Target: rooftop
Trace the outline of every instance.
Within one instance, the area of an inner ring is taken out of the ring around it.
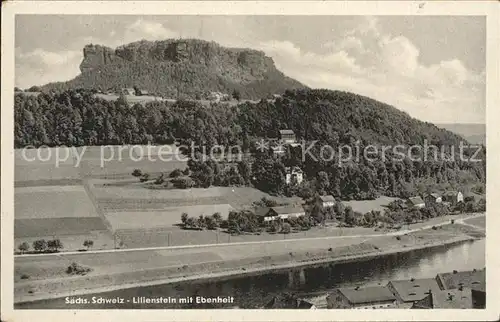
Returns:
[[[383,286],[372,286],[374,287],[354,288],[339,288],[338,291],[344,295],[348,299],[351,304],[355,304],[374,303],[392,301],[396,300],[395,296],[391,293],[387,287]]]
[[[320,196],[320,199],[324,202],[335,202],[335,198],[331,195],[327,195],[325,196]]]
[[[410,202],[414,205],[421,204],[425,203],[424,202],[421,197],[417,196],[418,197],[412,197],[408,198],[409,202]]]
[[[304,212],[304,208],[301,206],[278,206],[276,207],[270,207],[278,214],[287,214]]]
[[[420,300],[427,296],[429,291],[436,292],[441,290],[435,278],[427,278],[425,279],[399,280],[394,281],[390,281],[390,283],[404,302],[411,302],[415,301]]]
[[[415,307],[420,308],[445,309],[469,309],[473,308],[472,294],[471,289],[464,288],[461,290],[457,289],[451,290],[443,290],[433,293],[429,295],[421,301],[415,303]]]
[[[296,298],[295,296],[287,295],[281,295],[277,296],[274,296],[263,308],[270,309],[311,309],[314,305],[311,303],[302,299]]]
[[[442,195],[447,196],[455,196],[460,192],[456,191],[447,191]]]
[[[435,198],[437,198],[435,199],[442,197],[437,193],[430,193],[429,196],[431,196]]]
[[[281,129],[283,130],[279,130],[280,134],[294,134],[294,131],[293,130],[285,129]]]
[[[460,287],[460,286],[469,288],[478,291],[486,292],[486,275],[485,268],[481,270],[463,271],[458,272],[444,273],[438,274],[437,277],[441,282],[445,290],[446,289],[456,289]]]

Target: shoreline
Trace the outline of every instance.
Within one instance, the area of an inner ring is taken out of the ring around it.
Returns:
[[[385,250],[373,251],[351,255],[343,255],[335,257],[325,258],[317,258],[280,264],[273,264],[260,267],[247,268],[243,271],[241,267],[224,270],[217,272],[202,272],[189,276],[175,277],[138,282],[127,283],[116,285],[101,286],[69,292],[51,293],[40,293],[27,300],[25,299],[14,299],[14,305],[22,305],[47,300],[53,300],[62,299],[68,296],[79,296],[104,293],[129,289],[186,282],[197,282],[207,280],[225,280],[235,278],[278,272],[291,269],[297,269],[314,267],[329,264],[342,264],[356,262],[362,262],[381,257],[410,252],[411,251],[436,248],[442,246],[450,246],[481,239],[466,235],[461,235],[445,240],[427,244],[416,245],[407,247],[399,247]]]

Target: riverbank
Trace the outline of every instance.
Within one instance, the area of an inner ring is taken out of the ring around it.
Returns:
[[[431,229],[420,231],[399,236],[387,236],[346,241],[336,241],[337,246],[327,243],[322,247],[304,247],[296,251],[297,247],[291,249],[285,247],[279,252],[265,253],[264,247],[262,256],[255,256],[248,258],[239,258],[236,252],[230,260],[216,260],[193,263],[186,260],[181,264],[159,267],[152,267],[144,266],[140,269],[127,268],[111,262],[107,263],[110,268],[106,271],[97,269],[87,276],[68,277],[63,275],[41,276],[33,280],[21,280],[15,283],[15,303],[29,302],[47,299],[54,299],[70,296],[100,293],[124,289],[164,284],[224,279],[287,270],[293,268],[308,267],[323,265],[327,263],[336,264],[359,261],[364,261],[383,256],[445,245],[451,245],[480,237],[480,234],[473,237],[471,233],[479,233],[472,228],[456,224],[442,226],[435,230]],[[75,258],[68,258],[67,262]]]

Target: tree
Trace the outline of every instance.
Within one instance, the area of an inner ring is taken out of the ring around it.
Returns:
[[[280,229],[280,224],[276,221],[271,221],[270,225],[268,229],[269,232],[273,232],[274,233],[279,231]]]
[[[287,234],[289,234],[291,231],[291,225],[288,223],[284,223],[282,226],[282,233]]]
[[[58,250],[63,248],[63,245],[60,239],[54,239],[47,242],[47,246],[49,249],[49,250],[57,252]]]
[[[172,171],[169,176],[172,178],[176,178],[181,176],[182,175],[182,171],[180,169],[176,169]]]
[[[86,240],[83,242],[83,246],[87,248],[88,249],[90,249],[92,246],[93,248],[94,242],[93,240]]]
[[[219,212],[215,212],[212,216],[212,218],[216,221],[214,222],[218,225],[221,223],[222,219],[222,217],[220,213]]]
[[[156,179],[154,183],[157,184],[163,184],[165,182],[164,178],[164,174],[162,174],[157,178]]]
[[[218,226],[216,220],[212,217],[210,216],[208,216],[204,218],[206,228],[210,230],[214,230]]]
[[[133,173],[132,171],[132,176],[137,177],[143,176],[142,175],[142,171],[139,169],[134,169]]]
[[[353,209],[349,206],[348,205],[345,209],[345,223],[350,226],[354,226],[356,218],[355,217]]]
[[[150,176],[148,173],[144,173],[140,178],[140,182],[145,182],[149,180]]]
[[[188,214],[185,212],[181,214],[181,221],[184,226],[186,226],[188,218]]]
[[[30,245],[26,242],[21,243],[18,247],[18,249],[22,252],[20,253],[24,253],[28,251],[30,247]]]
[[[185,227],[187,228],[191,228],[191,229],[195,227],[196,226],[196,222],[194,218],[192,217],[190,217],[186,219],[186,222]]]
[[[206,226],[206,220],[205,220],[206,218],[202,215],[200,215],[197,220],[196,223],[197,227],[201,229],[205,228]]]
[[[234,89],[232,95],[232,96],[235,100],[240,101],[241,99],[241,94],[239,90]]]
[[[43,252],[47,250],[47,241],[43,239],[41,239],[33,242],[33,249],[38,252]]]

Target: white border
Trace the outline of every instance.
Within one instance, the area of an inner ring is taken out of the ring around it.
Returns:
[[[1,321],[47,321],[56,320],[69,321],[110,320],[125,321],[157,320],[168,321],[290,321],[372,320],[376,321],[421,320],[452,320],[456,321],[489,320],[498,320],[500,297],[496,286],[500,284],[497,272],[500,266],[498,249],[499,235],[497,229],[500,220],[495,207],[500,180],[498,166],[500,160],[499,147],[499,133],[494,122],[499,116],[499,35],[499,4],[494,1],[406,2],[390,1],[344,1],[340,2],[312,1],[240,1],[197,1],[158,2],[142,1],[138,2],[112,1],[89,2],[79,1],[21,1],[17,2],[10,1],[2,3],[2,70],[1,74],[2,94],[1,161],[2,171],[1,208],[2,214],[1,241]],[[84,310],[79,311],[63,310],[13,310],[13,173],[13,125],[14,51],[14,14],[115,14],[138,15],[192,15],[196,14],[215,15],[225,14],[232,15],[325,15],[330,13],[339,15],[487,15],[487,123],[488,165],[487,200],[489,212],[494,214],[488,217],[486,249],[487,259],[487,310],[371,310],[367,311],[347,310],[195,310]]]

